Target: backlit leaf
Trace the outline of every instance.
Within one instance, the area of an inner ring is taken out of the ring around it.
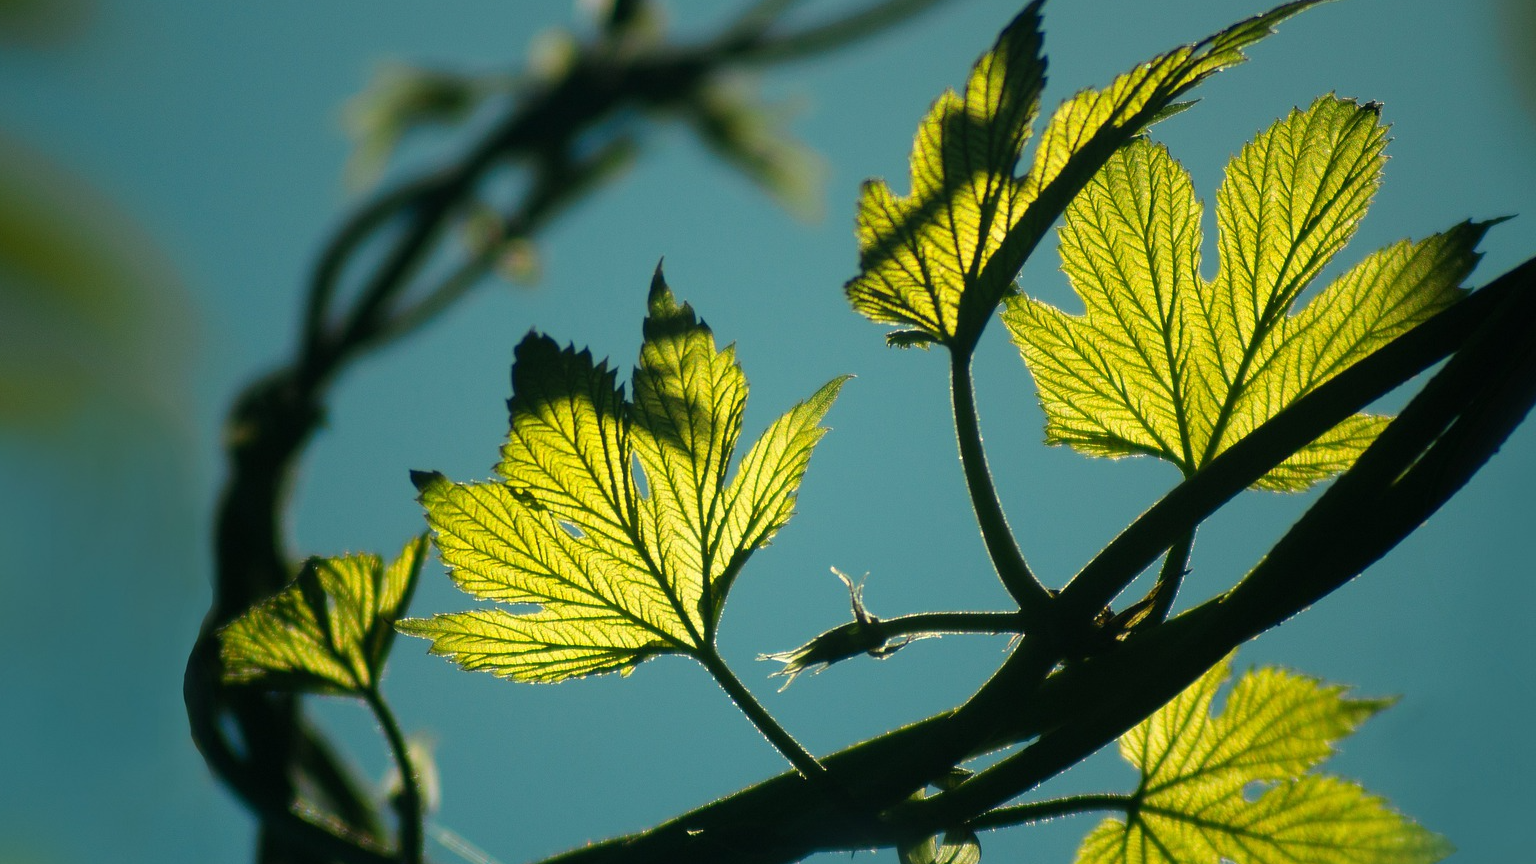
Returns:
[[[262,683],[286,688],[361,693],[375,686],[394,635],[394,622],[408,603],[426,550],[424,536],[408,542],[397,559],[386,568],[378,556],[365,554],[310,559],[292,584],[226,626],[219,634],[225,680],[234,683]]]
[[[1003,318],[1035,378],[1047,417],[1046,441],[1102,456],[1150,454],[1169,460],[1188,476],[1290,403],[1462,296],[1460,285],[1480,257],[1473,251],[1490,223],[1466,223],[1418,242],[1405,241],[1370,255],[1292,315],[1290,309],[1331,257],[1350,240],[1378,184],[1386,136],[1376,107],[1328,96],[1274,124],[1231,161],[1216,202],[1220,267],[1211,283],[1199,276],[1200,207],[1187,174],[1160,145],[1137,139],[1116,152],[1068,208],[1060,236],[1063,269],[1086,307],[1084,315],[1070,315],[1034,299],[1010,297]],[[1387,423],[1384,417],[1357,414],[1286,460],[1256,484],[1267,489],[1298,490],[1347,468]]]
[[[845,379],[836,379],[774,422],[743,458],[731,482],[726,477],[739,436],[748,387],[731,347],[717,351],[712,333],[687,304],[678,304],[658,271],[652,285],[640,359],[628,401],[613,371],[584,352],[560,348],[547,337],[531,333],[516,349],[510,431],[494,483],[456,484],[435,473],[415,477],[440,554],[460,588],[481,599],[541,607],[530,613],[494,607],[400,623],[402,632],[433,639],[432,652],[450,657],[464,667],[525,681],[552,681],[631,668],[658,652],[697,655],[711,644],[729,585],[753,551],[766,544],[791,515],[796,492],[822,428],[819,424]]]
[[[1301,0],[1247,20],[1202,41],[1173,50],[1118,77],[1104,90],[1085,89],[1062,105],[1045,128],[1030,171],[1021,178],[1013,175],[1038,111],[1045,66],[1041,48],[1039,1],[1031,4],[1003,30],[993,48],[977,60],[962,95],[947,90],[920,124],[911,160],[911,195],[899,198],[882,179],[867,181],[862,190],[857,219],[861,273],[844,287],[852,307],[873,320],[902,327],[894,343],[906,346],[937,342],[969,352],[1031,251],[1065,206],[1119,145],[1152,123],[1183,108],[1173,101],[1215,72],[1245,60],[1241,49],[1271,33],[1272,26],[1320,0]]]
[[[1126,820],[1106,819],[1082,842],[1076,864],[1303,864],[1431,864],[1453,851],[1446,841],[1391,810],[1384,801],[1351,782],[1312,772],[1333,753],[1333,743],[1349,734],[1390,701],[1349,699],[1342,689],[1271,667],[1246,673],[1232,689],[1219,716],[1211,715],[1211,702],[1230,673],[1230,657],[1120,739],[1120,754],[1140,770],[1141,779]]]

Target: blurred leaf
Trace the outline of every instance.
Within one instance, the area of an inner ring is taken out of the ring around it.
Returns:
[[[432,125],[450,125],[465,120],[484,97],[494,91],[498,83],[495,79],[474,77],[394,63],[388,63],[378,68],[368,86],[343,107],[343,123],[355,145],[346,170],[347,183],[351,188],[362,189],[377,181],[402,138],[411,130]]]
[[[190,342],[185,297],[176,276],[155,243],[131,219],[84,182],[21,143],[0,135],[0,429],[54,430],[93,400],[108,398],[118,409],[178,417],[185,410],[182,375]]]
[[[1529,0],[1501,0],[1499,11],[1499,29],[1504,52],[1513,82],[1532,121],[1536,121],[1536,4]]]
[[[34,48],[49,48],[73,39],[82,33],[94,14],[94,3],[89,0],[0,0],[0,45],[8,44]]]
[[[704,143],[723,159],[738,169],[798,217],[812,220],[820,215],[825,166],[817,153],[788,135],[786,130],[791,114],[785,107],[764,104],[744,81],[717,81],[688,103],[686,115]]]
[[[430,815],[437,812],[441,803],[441,784],[440,773],[435,756],[433,739],[425,735],[409,735],[406,740],[407,759],[414,768],[421,802],[422,813]],[[386,800],[393,802],[399,799],[404,789],[398,763],[392,761],[380,785]]]

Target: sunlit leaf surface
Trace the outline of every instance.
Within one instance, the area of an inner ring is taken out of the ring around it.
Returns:
[[[730,347],[718,352],[711,332],[687,304],[678,305],[658,271],[652,287],[632,402],[607,365],[540,335],[530,335],[516,348],[509,438],[497,467],[501,481],[456,485],[437,473],[416,476],[441,557],[462,589],[478,598],[541,607],[529,613],[494,607],[402,622],[401,631],[433,639],[432,649],[465,667],[525,681],[555,681],[588,674],[630,670],[647,656],[667,652],[696,655],[711,643],[727,591],[742,565],[788,521],[813,447],[825,431],[819,424],[845,379],[836,379],[774,422],[744,456],[734,478],[726,482],[749,388]]]
[[[890,341],[903,347],[937,342],[968,351],[1032,250],[1072,197],[1119,145],[1148,125],[1180,109],[1173,101],[1214,73],[1245,60],[1241,49],[1271,33],[1274,25],[1318,1],[1303,0],[1247,20],[1201,42],[1177,48],[1116,78],[1105,90],[1083,90],[1060,107],[1044,129],[1030,172],[1019,178],[1014,173],[1038,111],[1045,66],[1041,48],[1039,2],[1030,4],[1000,35],[994,47],[978,60],[961,95],[949,90],[937,100],[920,125],[911,159],[911,195],[898,197],[882,179],[865,182],[859,203],[857,223],[861,273],[844,288],[853,308],[873,320],[901,326]]]
[[[1450,854],[1452,847],[1442,838],[1409,821],[1356,784],[1312,771],[1334,752],[1333,745],[1390,702],[1347,698],[1343,689],[1271,667],[1246,673],[1232,688],[1220,713],[1212,716],[1212,700],[1230,673],[1230,657],[1120,740],[1120,753],[1142,773],[1128,820],[1106,819],[1082,842],[1076,864],[1389,864],[1430,864]]]
[[[1489,223],[1465,223],[1416,243],[1404,241],[1368,256],[1292,315],[1290,310],[1325,265],[1352,237],[1378,185],[1386,136],[1375,106],[1327,96],[1277,122],[1231,160],[1215,202],[1220,266],[1210,283],[1200,277],[1201,209],[1188,175],[1160,145],[1137,139],[1116,152],[1068,208],[1060,239],[1063,268],[1086,309],[1074,316],[1031,298],[1009,297],[1003,318],[1035,378],[1047,417],[1047,441],[1101,456],[1151,454],[1175,463],[1187,476],[1301,396],[1453,302],[1479,256],[1474,251]],[[1259,481],[1259,487],[1296,491],[1347,468],[1387,423],[1387,417],[1355,415],[1295,454]]]
[[[298,689],[363,693],[376,685],[394,634],[394,623],[409,601],[426,549],[426,540],[422,536],[406,544],[399,557],[386,567],[377,555],[363,554],[310,559],[292,585],[250,610],[219,632],[225,680],[235,683],[253,682]]]

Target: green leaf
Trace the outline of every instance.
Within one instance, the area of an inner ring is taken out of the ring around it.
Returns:
[[[901,864],[978,864],[981,858],[979,840],[973,831],[963,828],[945,832],[942,836],[931,836],[911,845],[904,845],[898,848],[898,859]]]
[[[1344,689],[1270,667],[1247,673],[1233,687],[1219,716],[1211,716],[1211,702],[1231,671],[1229,656],[1176,698],[1121,738],[1120,753],[1142,773],[1127,821],[1106,819],[1082,842],[1076,864],[1216,864],[1432,864],[1454,851],[1446,840],[1408,820],[1352,782],[1309,772],[1333,753],[1334,744],[1391,701],[1347,698]]]
[[[726,476],[738,440],[748,387],[731,347],[717,352],[711,331],[686,304],[677,303],[658,270],[652,285],[632,403],[605,364],[532,333],[516,349],[509,441],[503,448],[499,482],[456,484],[435,473],[415,477],[440,554],[460,588],[479,598],[542,607],[535,612],[484,609],[401,622],[401,632],[433,639],[432,650],[464,666],[523,681],[550,681],[614,671],[626,672],[651,655],[670,652],[698,656],[711,644],[729,587],[745,562],[787,522],[813,447],[826,430],[818,425],[846,379],[836,379],[774,422],[746,454],[729,484]]]
[[[900,864],[979,864],[981,856],[979,839],[973,830],[962,827],[946,831],[939,835],[931,835],[914,842],[898,844],[897,851]],[[974,773],[966,769],[955,768],[932,784],[940,791],[948,791],[956,788]],[[928,791],[926,787],[911,795],[909,800],[917,801],[928,797]]]
[[[397,559],[386,568],[377,555],[356,554],[335,558],[311,558],[288,588],[252,608],[219,632],[225,680],[231,683],[260,683],[281,688],[362,694],[376,685],[394,635],[394,623],[410,600],[427,546],[424,536],[408,542]]]
[[[1000,300],[1013,292],[1013,279],[1041,237],[1075,195],[1118,146],[1145,127],[1187,107],[1173,101],[1215,72],[1244,61],[1243,48],[1271,33],[1273,25],[1322,0],[1292,2],[1238,24],[1200,42],[1175,49],[1118,77],[1105,90],[1084,90],[1062,105],[1045,128],[1030,171],[1021,178],[1013,175],[1037,113],[1044,76],[1038,0],[1004,28],[994,47],[976,62],[962,96],[950,90],[937,100],[920,126],[911,160],[912,195],[898,198],[883,180],[868,180],[862,190],[857,219],[861,273],[844,287],[851,305],[866,317],[914,332],[892,341],[903,346],[930,340],[969,352]]]
[[[1046,440],[1097,456],[1156,455],[1191,475],[1237,440],[1345,368],[1455,301],[1465,292],[1459,286],[1480,257],[1474,250],[1490,223],[1465,223],[1416,243],[1404,241],[1370,255],[1292,315],[1289,310],[1328,261],[1352,236],[1378,184],[1386,136],[1375,106],[1327,96],[1271,126],[1230,162],[1216,201],[1220,266],[1213,282],[1199,276],[1200,211],[1189,176],[1160,146],[1138,138],[1116,152],[1068,208],[1060,236],[1063,269],[1085,306],[1085,315],[1070,315],[1036,300],[1012,296],[1003,317],[1039,388],[1047,419]],[[1301,490],[1348,467],[1387,422],[1383,417],[1357,414],[1286,460],[1255,485],[1276,490]]]

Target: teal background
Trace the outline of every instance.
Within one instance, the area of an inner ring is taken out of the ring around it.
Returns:
[[[0,862],[236,862],[250,860],[252,823],[207,773],[187,737],[180,699],[182,664],[207,602],[209,510],[220,480],[220,418],[235,389],[291,352],[300,306],[298,290],[323,238],[354,200],[338,180],[348,149],[337,111],[383,57],[482,71],[519,67],[532,34],[550,26],[585,26],[567,4],[522,2],[221,4],[103,0],[68,41],[0,46],[0,128],[78,175],[136,219],[176,272],[141,340],[171,357],[149,373],[165,399],[146,406],[105,362],[100,392],[54,428],[0,433]],[[533,290],[491,281],[430,329],[349,370],[297,484],[290,533],[300,552],[394,551],[423,524],[406,471],[433,468],[461,480],[488,477],[504,427],[510,347],[532,326],[629,366],[637,352],[648,275],[663,255],[670,282],[737,351],[753,386],[748,436],[834,375],[853,372],[802,490],[797,517],[742,575],[722,624],[722,651],[782,722],[814,752],[826,752],[959,702],[1003,659],[1004,641],[979,637],[920,642],[883,663],[854,660],[778,693],[756,654],[792,647],[847,618],[846,594],[827,567],[868,575],[865,599],[880,616],[930,609],[1005,608],[965,501],[949,420],[943,355],[885,350],[880,329],[848,311],[840,289],[856,265],[851,219],[859,181],[880,174],[902,192],[915,124],[942,87],[954,86],[1017,8],[1013,3],[951,0],[906,26],[836,55],[780,68],[763,78],[764,91],[802,106],[793,130],[826,158],[825,218],[797,223],[674,127],[651,137],[637,170],[566,217],[541,239],[545,279]],[[1527,860],[1536,752],[1527,729],[1533,712],[1532,543],[1536,426],[1526,426],[1461,496],[1355,583],[1242,650],[1238,665],[1276,663],[1402,701],[1346,743],[1330,770],[1359,780],[1458,845],[1466,862]],[[1536,131],[1513,72],[1521,1],[1348,0],[1308,11],[1197,92],[1202,105],[1156,128],[1210,204],[1226,158],[1281,114],[1326,92],[1379,101],[1393,129],[1384,185],[1359,233],[1329,274],[1400,237],[1421,237],[1464,219],[1527,213],[1491,231],[1475,285],[1536,253]],[[785,768],[699,667],[663,657],[628,677],[529,687],[459,672],[401,639],[385,685],[406,727],[432,737],[444,785],[437,821],[508,864],[646,826]],[[984,432],[1003,501],[1032,566],[1056,586],[1175,481],[1173,468],[1143,460],[1099,461],[1040,445],[1042,418],[1017,355],[998,326],[987,332],[976,369]],[[1046,6],[1047,110],[1072,92],[1263,8],[1246,0],[1055,0]],[[1201,530],[1184,602],[1194,603],[1234,582],[1312,497],[1248,493]],[[1067,861],[1094,816],[982,837],[986,861]],[[361,706],[322,701],[315,712],[374,778],[387,768],[383,746]],[[1133,774],[1106,752],[1057,780],[1046,792],[1129,790]],[[1049,244],[1023,272],[1025,290],[1075,309]],[[469,604],[430,563],[413,612],[449,611]],[[679,0],[669,7],[679,33],[708,33],[726,4]],[[454,152],[450,136],[412,143],[409,161]]]

